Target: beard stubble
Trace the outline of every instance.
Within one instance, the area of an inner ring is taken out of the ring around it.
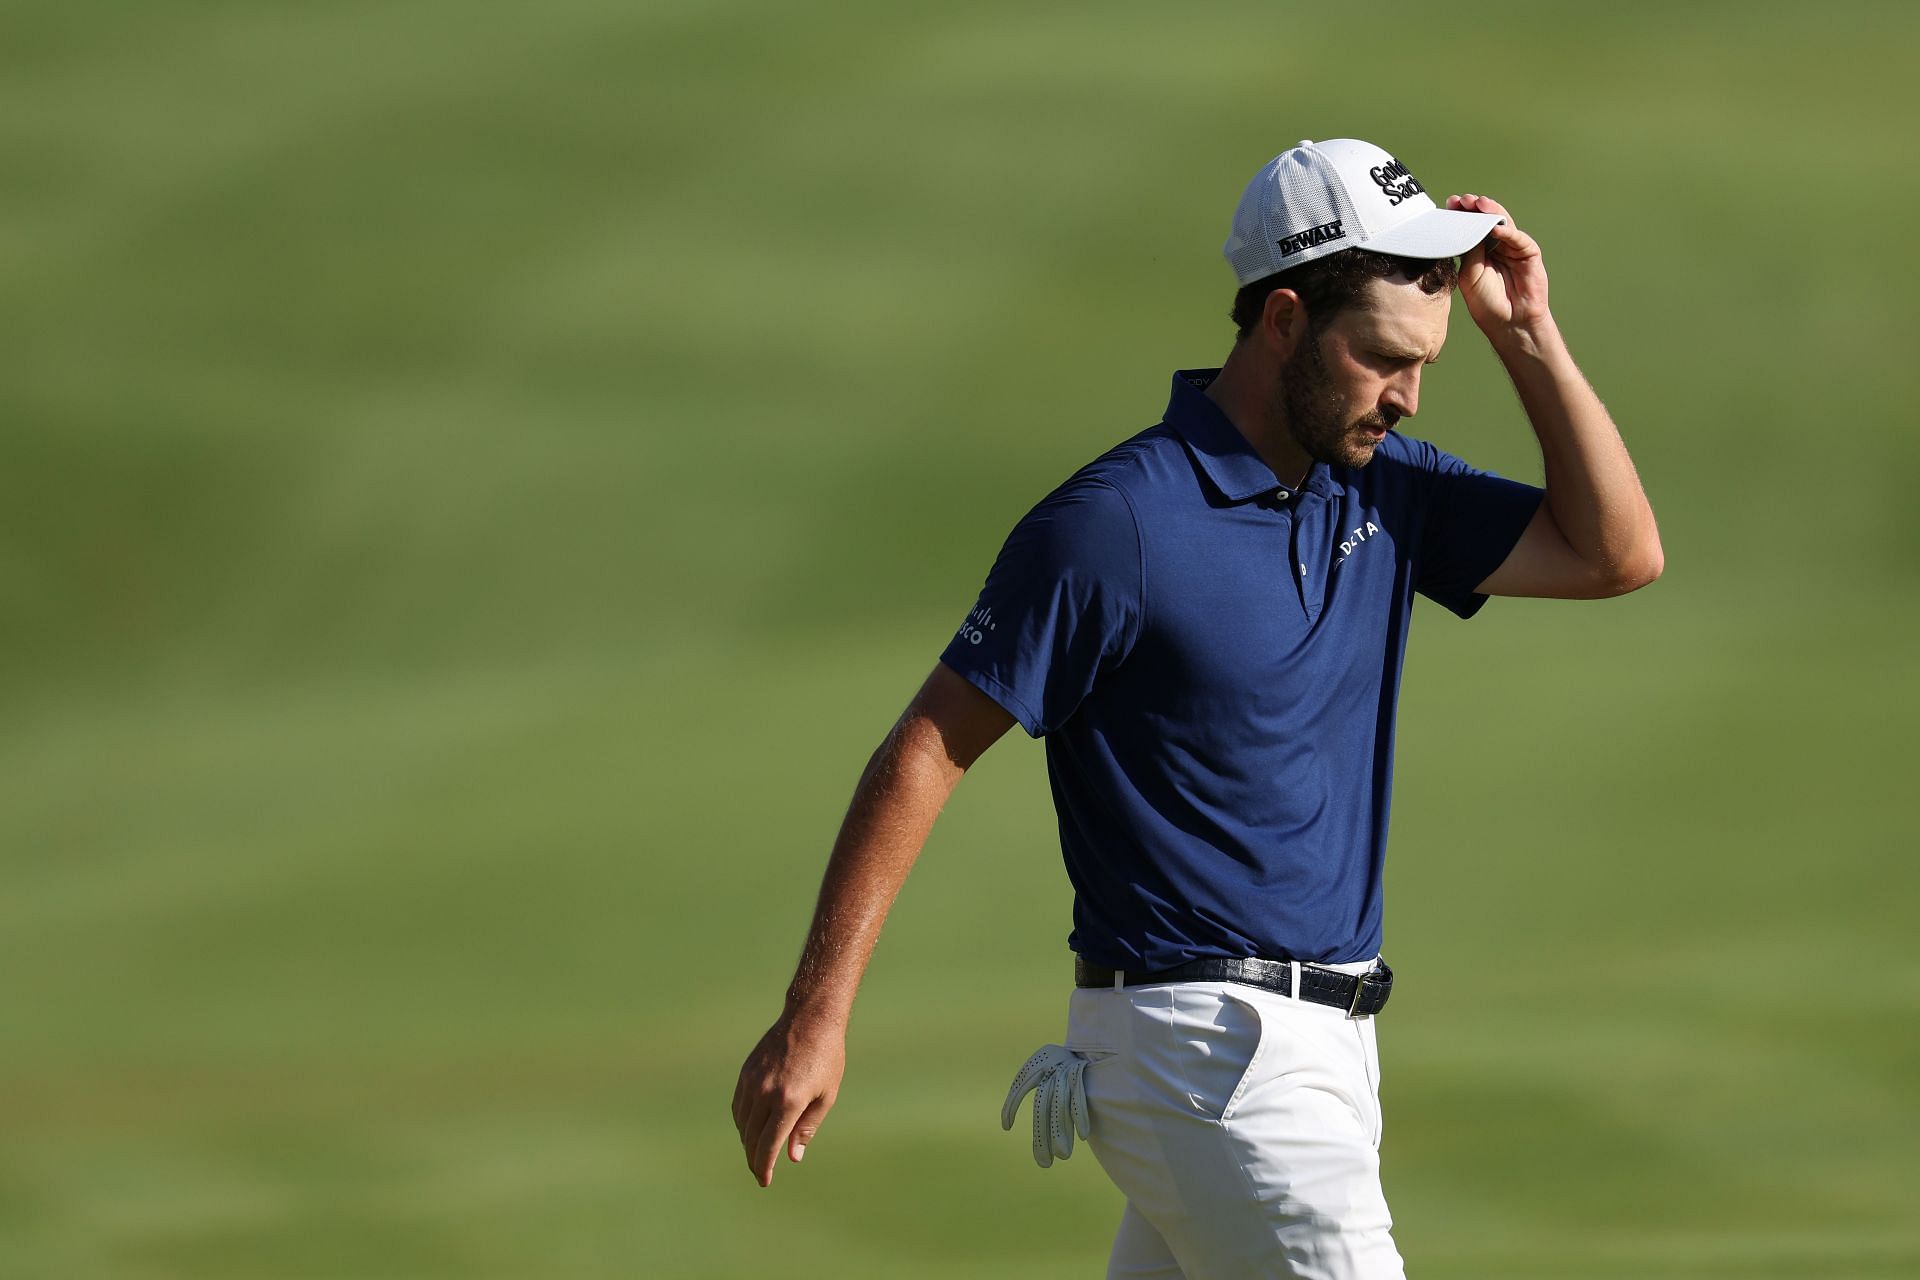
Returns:
[[[1398,419],[1374,410],[1352,420],[1345,419],[1319,348],[1320,336],[1313,333],[1283,367],[1279,392],[1289,434],[1296,444],[1313,459],[1326,464],[1358,468],[1368,464],[1379,442],[1365,434],[1364,428],[1390,429]]]

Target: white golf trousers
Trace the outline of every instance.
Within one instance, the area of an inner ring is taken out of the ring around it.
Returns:
[[[1092,1060],[1083,1080],[1092,1125],[1088,1145],[1128,1201],[1110,1257],[1108,1280],[1404,1280],[1403,1264],[1390,1234],[1391,1221],[1379,1179],[1378,1148],[1382,1131],[1374,1021],[1347,1018],[1342,1011],[1236,983],[1196,982],[1122,988],[1076,989],[1071,999],[1066,1046]]]

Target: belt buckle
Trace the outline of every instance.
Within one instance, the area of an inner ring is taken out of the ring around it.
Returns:
[[[1371,970],[1356,976],[1355,990],[1346,1015],[1349,1020],[1356,1020],[1371,1017],[1371,1013],[1363,1013],[1358,1010],[1368,990],[1368,980],[1378,976],[1378,970]]]

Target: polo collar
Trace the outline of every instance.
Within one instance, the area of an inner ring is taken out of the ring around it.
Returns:
[[[1228,501],[1238,503],[1263,494],[1274,494],[1287,488],[1205,391],[1221,370],[1217,369],[1177,370],[1172,377],[1172,391],[1164,419],[1183,438],[1207,478]],[[1330,500],[1340,492],[1325,463],[1313,462],[1303,488]]]

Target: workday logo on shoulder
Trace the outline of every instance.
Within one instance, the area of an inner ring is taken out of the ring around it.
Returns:
[[[956,638],[977,646],[983,642],[987,633],[998,629],[990,606],[980,605],[971,612],[956,633]]]

